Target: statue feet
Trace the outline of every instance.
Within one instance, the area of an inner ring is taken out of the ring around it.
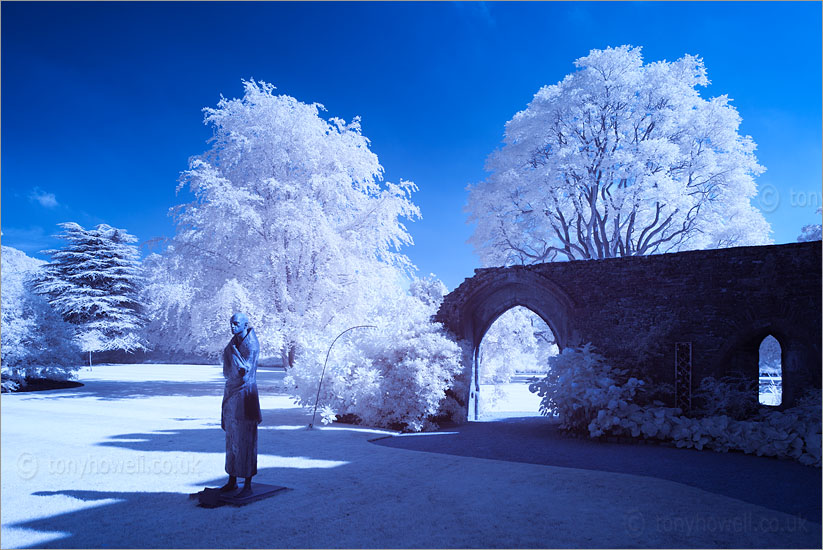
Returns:
[[[238,486],[236,482],[236,478],[234,476],[230,476],[228,482],[219,489],[220,492],[228,492],[236,490]]]
[[[249,496],[253,493],[250,482],[246,482],[242,490],[233,497],[238,498],[245,498]]]

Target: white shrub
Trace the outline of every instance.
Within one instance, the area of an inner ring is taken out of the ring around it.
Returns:
[[[717,398],[718,405],[702,410],[706,416],[696,418],[684,416],[679,408],[656,406],[643,407],[633,400],[645,382],[631,378],[622,384],[618,382],[626,373],[609,366],[601,355],[594,353],[591,345],[587,344],[581,348],[564,350],[562,354],[549,361],[551,369],[545,379],[530,385],[530,390],[542,396],[541,409],[542,414],[557,414],[563,430],[578,432],[585,428],[592,438],[608,435],[669,441],[682,448],[711,449],[721,452],[737,450],[756,455],[792,458],[806,465],[821,466],[821,394],[819,389],[811,389],[795,407],[783,411],[762,410],[756,414],[741,406],[742,389],[732,377],[723,381],[709,380],[700,386],[706,397]],[[724,414],[723,406],[729,409],[743,419]],[[748,388],[748,402],[756,388]]]
[[[584,432],[600,410],[609,409],[630,402],[644,382],[635,378],[625,379],[626,371],[614,368],[607,364],[602,356],[594,351],[594,347],[589,343],[580,348],[566,348],[558,355],[549,358],[549,371],[543,379],[529,385],[529,390],[541,396],[540,412],[545,415],[558,415],[561,429],[577,432]]]
[[[10,247],[2,246],[2,266],[0,266],[2,295],[2,391],[13,391],[24,385],[26,378],[46,378],[56,380],[64,380],[71,377],[80,364],[79,349],[73,341],[74,333],[73,327],[64,321],[49,305],[44,298],[33,292],[31,286],[33,277],[45,262],[29,257],[22,252]]]
[[[347,417],[362,424],[416,431],[433,428],[430,417],[441,413],[441,406],[449,407],[445,391],[451,387],[462,368],[460,346],[449,338],[441,326],[430,322],[432,307],[415,298],[398,292],[396,299],[383,305],[384,310],[374,323],[378,328],[355,329],[336,342],[328,361],[318,404],[327,416]],[[326,342],[313,341],[313,348],[302,355],[289,372],[287,383],[295,393],[295,401],[313,408],[330,339]]]
[[[751,420],[738,420],[727,415],[718,415],[695,418],[683,416],[680,409],[657,407],[643,408],[631,402],[608,410],[600,410],[588,427],[591,437],[606,435],[619,435],[671,441],[678,447],[699,449],[707,448],[722,452],[737,450],[760,456],[789,457],[808,465],[821,467],[821,432],[819,391],[816,390],[817,406],[805,404],[782,411],[771,410],[762,412]]]

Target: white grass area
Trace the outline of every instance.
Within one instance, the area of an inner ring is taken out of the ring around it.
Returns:
[[[520,381],[503,384],[481,384],[479,395],[479,421],[511,417],[517,417],[540,416],[539,409],[541,398],[535,393],[531,393],[528,388],[529,383]]]
[[[39,547],[122,548],[258,548],[669,547],[817,546],[820,531],[787,532],[795,517],[683,485],[647,477],[410,451],[369,444],[368,439],[391,435],[391,431],[340,424],[306,431],[311,415],[280,392],[282,372],[263,369],[259,381],[264,421],[259,431],[259,473],[254,480],[288,487],[292,490],[244,507],[198,508],[186,494],[224,482],[224,436],[219,424],[223,380],[219,366],[153,365],[98,366],[80,373],[84,388],[2,395],[1,519],[3,548]],[[715,526],[744,519],[754,525],[787,526],[775,531],[705,528],[697,531],[688,526]]]

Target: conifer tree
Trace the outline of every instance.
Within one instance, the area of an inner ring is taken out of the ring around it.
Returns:
[[[138,239],[124,230],[101,224],[93,229],[85,229],[76,222],[57,224],[65,230],[58,237],[69,242],[63,249],[44,251],[51,256],[51,262],[45,266],[36,288],[65,320],[77,326],[77,341],[83,351],[88,352],[91,365],[91,352],[113,350],[132,351],[145,348],[138,331],[145,322],[138,297],[142,279],[138,251],[134,243]]]

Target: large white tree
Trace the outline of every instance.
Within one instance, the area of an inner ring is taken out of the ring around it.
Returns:
[[[140,335],[144,320],[139,295],[142,277],[138,251],[134,243],[137,239],[126,231],[103,223],[92,229],[86,229],[74,222],[57,224],[64,230],[58,237],[67,241],[66,247],[47,251],[52,261],[44,266],[35,288],[67,322],[77,326],[77,340],[82,350],[89,353],[90,361],[92,352],[111,350],[132,351],[146,349]]]
[[[506,124],[504,146],[490,156],[487,163],[488,179],[470,188],[467,210],[470,222],[477,224],[471,240],[485,265],[524,264],[560,260],[605,258],[697,249],[769,243],[770,226],[750,202],[757,192],[754,178],[764,170],[754,156],[755,142],[738,132],[741,118],[726,95],[704,99],[697,88],[710,83],[702,59],[688,54],[673,62],[643,63],[640,47],[623,46],[593,51],[574,62],[578,69],[556,84],[541,88],[529,105]]]
[[[259,333],[263,354],[284,353],[284,361],[293,364],[295,352],[309,345],[309,340],[347,324],[362,324],[371,303],[380,302],[381,290],[413,266],[398,249],[413,242],[401,220],[419,218],[419,211],[409,198],[415,187],[411,182],[390,183],[381,181],[383,170],[355,118],[351,123],[320,117],[323,105],[303,103],[288,95],[275,95],[273,85],[252,81],[245,82],[243,98],[221,99],[216,108],[205,108],[205,123],[213,128],[212,146],[205,154],[191,159],[177,189],[189,188],[195,199],[174,209],[178,231],[163,254],[152,257],[147,299],[153,303],[152,338],[163,346],[185,352],[216,354],[228,339],[228,319],[233,311],[245,310]]]

